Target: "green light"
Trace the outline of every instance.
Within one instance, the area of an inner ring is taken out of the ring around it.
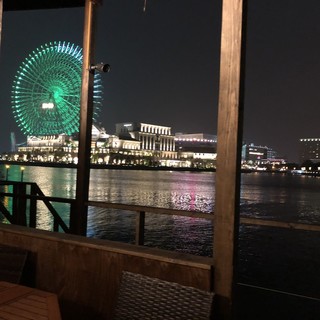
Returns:
[[[16,75],[16,81],[13,82],[12,95],[12,105],[13,111],[20,116],[16,118],[16,122],[25,134],[32,135],[51,135],[65,133],[70,135],[79,131],[81,78],[82,68],[82,48],[66,42],[51,42],[41,46],[32,52],[22,63]],[[101,78],[97,72],[94,79],[94,121],[99,111],[102,103]]]

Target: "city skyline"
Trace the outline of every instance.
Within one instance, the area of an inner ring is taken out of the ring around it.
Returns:
[[[200,141],[200,140],[213,141],[217,142],[217,134],[209,134],[202,132],[174,132],[173,128],[162,125],[157,123],[151,124],[143,124],[149,126],[161,127],[170,129],[170,135],[174,136],[178,140],[186,140],[190,139]],[[92,140],[95,140],[94,136],[96,131],[102,131],[104,136],[118,136],[122,139],[117,131],[117,127],[121,125],[128,126],[134,124],[131,122],[126,122],[124,123],[118,123],[114,124],[115,129],[113,133],[105,131],[105,127],[100,122],[100,125],[94,123],[92,130]],[[28,145],[28,141],[32,140],[38,136],[29,135],[25,141],[13,147],[12,143],[17,143],[14,132],[11,136],[11,145],[10,150],[6,150],[2,153],[6,154],[10,151],[16,150],[17,147],[22,146]],[[277,159],[282,158],[278,151],[273,149],[266,145],[262,145],[258,143],[254,143],[253,141],[247,142],[249,141],[243,141],[241,146],[251,146],[268,149],[273,151],[277,155]],[[53,137],[57,137],[61,135],[65,135],[65,133],[61,133],[59,134],[49,134],[43,135],[43,139],[51,136]],[[205,138],[193,138],[197,136],[207,137]],[[142,122],[137,122],[136,125]],[[38,138],[41,140],[41,135]],[[282,160],[287,160],[286,158]],[[125,139],[125,137],[122,138]]]
[[[112,1],[105,2],[98,12],[96,52],[96,62],[102,61],[111,65],[111,72],[103,75],[104,101],[100,118],[107,131],[112,131],[114,123],[129,121],[140,121],[171,126],[177,132],[200,132],[216,134],[219,68],[220,1],[186,1],[178,0],[148,1],[146,11],[143,10],[143,2],[130,0]],[[320,79],[319,44],[313,40],[320,34],[319,27],[316,22],[320,9],[320,3],[312,0],[304,7],[286,0],[278,1],[272,0],[267,3],[249,2],[248,20],[243,140],[269,146],[292,161],[298,160],[298,143],[300,138],[319,137],[317,120],[320,115],[319,103],[320,93],[316,86]],[[10,93],[14,76],[27,54],[42,44],[52,41],[70,41],[82,46],[83,8],[69,9],[10,12],[4,12],[0,66],[0,105],[3,112],[0,122],[2,133],[0,141],[0,152],[10,149],[10,132],[15,132],[19,143],[24,139],[13,118],[10,100]]]

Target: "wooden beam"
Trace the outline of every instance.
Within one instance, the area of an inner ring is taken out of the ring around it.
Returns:
[[[143,211],[138,211],[140,212],[136,212],[136,227],[135,240],[135,244],[138,245],[144,245],[145,226],[145,212]]]
[[[2,33],[2,29],[3,13],[3,0],[0,0],[0,54],[1,52],[1,43]]]
[[[71,232],[81,235],[86,235],[87,227],[87,213],[88,207],[85,205],[88,200],[89,189],[90,171],[91,141],[93,110],[93,96],[94,74],[90,67],[93,65],[94,55],[94,49],[95,21],[97,1],[93,0],[86,0],[85,9],[84,31],[83,38],[83,56],[82,79],[81,99],[80,108],[80,127],[79,138],[78,161],[77,171],[76,194],[76,199],[75,210],[72,211],[72,216],[70,216],[70,226]]]
[[[214,267],[214,290],[217,295],[217,313],[221,319],[228,319],[232,318],[233,300],[233,289],[235,281],[235,271],[239,218],[240,180],[240,163],[242,139],[242,128],[243,90],[241,78],[242,56],[242,44],[244,5],[245,0],[223,0],[222,13],[220,74],[217,144],[217,151],[216,192],[214,222],[214,241],[213,245]]]
[[[292,222],[278,221],[270,220],[255,218],[240,218],[240,223],[245,224],[262,226],[280,228],[295,230],[312,231],[320,231],[320,225],[318,224],[314,224],[298,223]]]

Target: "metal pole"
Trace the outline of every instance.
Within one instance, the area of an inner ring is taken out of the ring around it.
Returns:
[[[216,188],[215,195],[213,256],[214,260],[214,289],[217,299],[216,309],[218,318],[225,319],[232,319],[234,303],[233,299],[235,283],[239,220],[240,182],[240,171],[242,136],[243,90],[244,77],[243,70],[244,64],[243,43],[244,25],[246,9],[246,0],[223,0],[222,15],[221,44],[219,103],[218,114],[217,167],[215,184]]]
[[[84,31],[83,38],[83,56],[82,79],[81,97],[80,118],[79,146],[78,151],[77,181],[76,184],[76,199],[75,210],[72,210],[70,217],[70,228],[72,233],[83,235],[86,236],[87,226],[87,213],[88,209],[86,203],[88,201],[89,191],[90,169],[91,143],[92,120],[93,114],[93,93],[94,71],[90,70],[94,57],[94,28],[96,12],[96,5],[102,1],[90,0],[86,0],[85,5]]]

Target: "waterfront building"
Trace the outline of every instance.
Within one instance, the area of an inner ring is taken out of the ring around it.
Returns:
[[[108,139],[110,135],[106,133],[106,131],[104,127],[102,127],[95,123],[95,124],[92,125],[92,134],[91,138],[93,142],[95,142],[99,140],[104,140]]]
[[[126,139],[121,139],[115,135],[109,135],[107,138],[103,139],[102,138],[96,141],[94,148],[92,148],[92,162],[102,164],[138,164],[135,160],[141,156],[140,147],[140,142],[130,138]]]
[[[172,134],[171,127],[138,122],[116,123],[116,134],[112,135],[106,133],[104,128],[95,123],[92,127],[91,154],[91,162],[98,164],[131,165],[206,168],[215,168],[217,156],[217,135],[201,133],[180,133]],[[77,134],[71,136],[64,134],[58,135],[28,136],[26,144],[18,146],[18,152],[11,153],[6,159],[25,161],[78,163],[78,138]],[[265,146],[257,146],[252,143],[243,145],[242,152],[242,165],[252,168],[258,167],[277,168],[286,164],[285,160],[278,157],[275,151]]]
[[[18,152],[13,154],[13,160],[27,161],[56,162],[77,163],[78,159],[78,139],[77,135],[55,134],[57,135],[28,136],[26,143],[18,147]],[[110,136],[106,133],[105,129],[95,124],[92,127],[92,142],[91,146],[93,151],[95,149],[98,141],[105,140]]]
[[[262,160],[263,159],[267,159],[268,149],[268,147],[264,146],[257,146],[252,143],[250,144],[243,144],[242,149],[242,162],[250,163],[253,164],[258,162]]]
[[[58,161],[61,155],[64,151],[64,146],[69,146],[72,139],[71,137],[64,134],[56,135],[32,136],[28,136],[26,143],[18,147],[18,152],[14,153],[13,160],[28,161],[52,161]]]
[[[117,135],[113,135],[107,134],[104,128],[94,123],[92,128],[91,151],[91,163],[126,165],[169,166],[180,166],[175,150],[174,137],[171,133],[171,128],[162,126],[138,123],[131,126],[123,126],[119,123],[116,127]],[[61,135],[41,136],[28,136],[26,145],[18,147],[18,152],[13,155],[13,160],[28,161],[32,161],[78,163],[78,135],[70,136],[61,133]]]
[[[301,138],[299,141],[299,155],[300,163],[302,163],[309,160],[315,163],[316,163],[320,162],[320,138]]]
[[[175,150],[175,141],[174,137],[171,132],[171,127],[150,124],[139,122],[128,122],[124,123],[116,123],[116,135],[121,139],[126,139],[131,138],[136,140],[140,142],[140,150],[152,152],[154,157],[158,159],[177,159],[177,154]]]
[[[214,135],[199,133],[188,134],[184,133],[175,133],[175,144],[178,156],[182,163],[184,167],[197,167],[210,168],[215,167],[217,155],[216,149],[217,145],[217,137]]]
[[[287,163],[286,159],[279,157],[276,151],[266,146],[257,146],[252,143],[250,144],[243,144],[242,149],[242,169],[251,169],[261,171],[288,171]]]

